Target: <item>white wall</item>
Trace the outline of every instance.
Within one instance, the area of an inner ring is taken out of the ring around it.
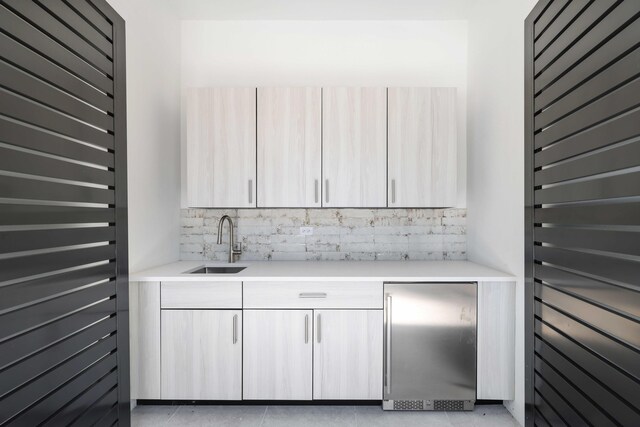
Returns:
[[[110,5],[126,20],[128,140],[129,259],[131,271],[138,271],[156,265],[177,260],[179,256],[180,156],[180,112],[179,23],[175,13],[175,3],[171,0],[109,0]]]
[[[458,183],[459,187],[458,207],[466,207],[466,102],[467,80],[467,21],[183,21],[182,26],[182,87],[223,86],[450,86],[459,88],[459,169]]]
[[[535,3],[534,0],[494,0],[477,5],[470,20],[469,29],[468,163],[468,256],[471,260],[501,269],[518,277],[516,300],[516,391],[515,400],[504,404],[519,422],[524,425],[524,175],[524,19]]]

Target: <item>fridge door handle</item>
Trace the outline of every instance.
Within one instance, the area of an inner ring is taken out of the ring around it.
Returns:
[[[391,321],[392,297],[389,293],[386,296],[385,319],[385,364],[385,376],[384,381],[387,393],[387,394],[391,394]]]

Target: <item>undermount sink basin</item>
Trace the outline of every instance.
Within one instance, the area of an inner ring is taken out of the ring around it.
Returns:
[[[209,267],[205,266],[189,272],[189,274],[235,274],[245,269],[247,267],[237,266],[221,266]]]

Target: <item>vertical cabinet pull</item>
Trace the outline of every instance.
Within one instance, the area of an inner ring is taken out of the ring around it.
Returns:
[[[238,316],[236,313],[233,317],[233,344],[236,344],[238,340],[237,326],[238,324]]]
[[[309,327],[308,322],[309,324],[309,314],[305,315],[305,344],[308,343]]]
[[[391,184],[391,198],[392,204],[395,204],[396,202],[396,183],[395,179],[392,179]]]
[[[248,203],[251,204],[253,203],[253,180],[250,179],[248,182]]]
[[[317,203],[319,202],[319,183],[317,179],[314,182],[314,202]]]
[[[319,313],[317,316],[317,342],[320,343],[321,343],[321,316]]]
[[[391,311],[392,307],[392,296],[389,294],[386,295],[387,302],[385,310],[385,324],[386,328],[385,347],[385,361],[384,359],[385,371],[384,382],[386,387],[387,393],[390,394],[391,392],[391,329],[392,315]]]
[[[325,202],[328,203],[329,203],[329,181],[327,178],[325,181]]]

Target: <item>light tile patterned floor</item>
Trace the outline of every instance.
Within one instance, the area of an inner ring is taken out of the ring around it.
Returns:
[[[319,426],[354,427],[358,426],[403,427],[425,426],[452,427],[462,426],[479,427],[515,427],[519,425],[502,405],[480,405],[472,412],[383,412],[379,406],[249,406],[231,405],[227,406],[137,406],[132,413],[132,423],[134,427],[184,426],[188,427],[205,426],[253,427],[268,426],[296,427],[301,426]]]

